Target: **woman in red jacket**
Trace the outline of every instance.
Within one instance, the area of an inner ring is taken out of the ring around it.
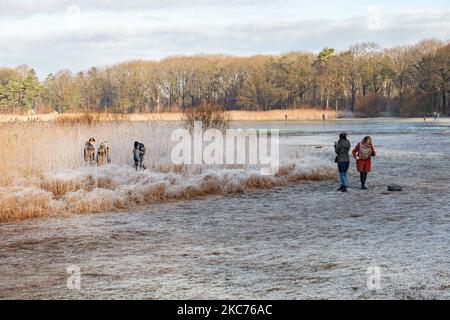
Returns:
[[[357,168],[358,172],[360,172],[361,189],[365,190],[367,189],[365,185],[367,179],[367,175],[371,170],[371,157],[377,155],[372,144],[372,140],[370,136],[366,136],[360,143],[358,143],[355,147],[352,152],[353,155],[356,160]]]

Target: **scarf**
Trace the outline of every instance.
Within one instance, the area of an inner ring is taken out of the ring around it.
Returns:
[[[367,160],[372,154],[372,150],[371,146],[370,146],[366,144],[362,144],[361,142],[359,149],[359,158],[362,160]]]

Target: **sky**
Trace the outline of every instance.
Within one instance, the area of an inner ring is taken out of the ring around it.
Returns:
[[[14,67],[25,63],[35,69],[41,80],[49,73],[68,68],[75,72],[135,59],[159,59],[172,55],[213,54],[226,54],[247,56],[254,54],[278,54],[296,50],[317,52],[326,47],[344,50],[354,43],[373,41],[384,47],[414,43],[425,38],[435,38],[446,41],[450,39],[450,0],[374,1],[286,0],[98,0],[0,0],[0,66]]]

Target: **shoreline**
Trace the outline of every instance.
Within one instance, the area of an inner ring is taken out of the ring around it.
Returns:
[[[286,116],[288,121],[323,121],[323,114],[326,120],[333,120],[338,118],[338,114],[334,111],[329,110],[301,109],[289,109],[286,110],[252,111],[235,110],[229,111],[225,111],[226,115],[230,116],[232,121],[286,121]],[[144,113],[124,114],[102,113],[92,113],[101,121],[181,121],[183,116],[183,112],[163,112],[161,113]],[[26,115],[0,114],[0,122],[29,121],[54,121],[60,116],[71,118],[83,117],[83,113],[64,113],[60,114],[56,113]]]
[[[350,113],[344,114],[340,114],[334,111],[323,111],[312,109],[299,109],[291,110],[252,111],[244,111],[240,110],[226,111],[225,114],[229,115],[232,122],[238,122],[242,121],[251,122],[278,121],[285,121],[289,122],[302,121],[324,121],[323,115],[325,115],[325,121],[402,121],[423,122],[450,122],[450,117],[440,117],[439,121],[431,117],[427,117],[425,121],[423,117],[400,117],[396,116],[390,117],[352,117]],[[165,121],[172,122],[182,121],[183,112],[164,112],[162,113],[119,114],[107,113],[93,113],[97,118],[97,122],[108,122],[129,121],[133,122],[158,121]],[[46,114],[21,115],[7,114],[0,114],[0,123],[17,122],[49,122],[54,121],[60,116],[74,119],[83,115],[83,113],[50,113]]]

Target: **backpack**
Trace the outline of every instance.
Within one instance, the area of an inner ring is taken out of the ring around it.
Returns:
[[[142,154],[145,154],[146,150],[145,145],[143,143],[139,143],[138,150],[142,152]]]
[[[106,149],[104,144],[102,142],[99,146],[98,151],[98,153],[103,153],[107,150],[104,149]]]

